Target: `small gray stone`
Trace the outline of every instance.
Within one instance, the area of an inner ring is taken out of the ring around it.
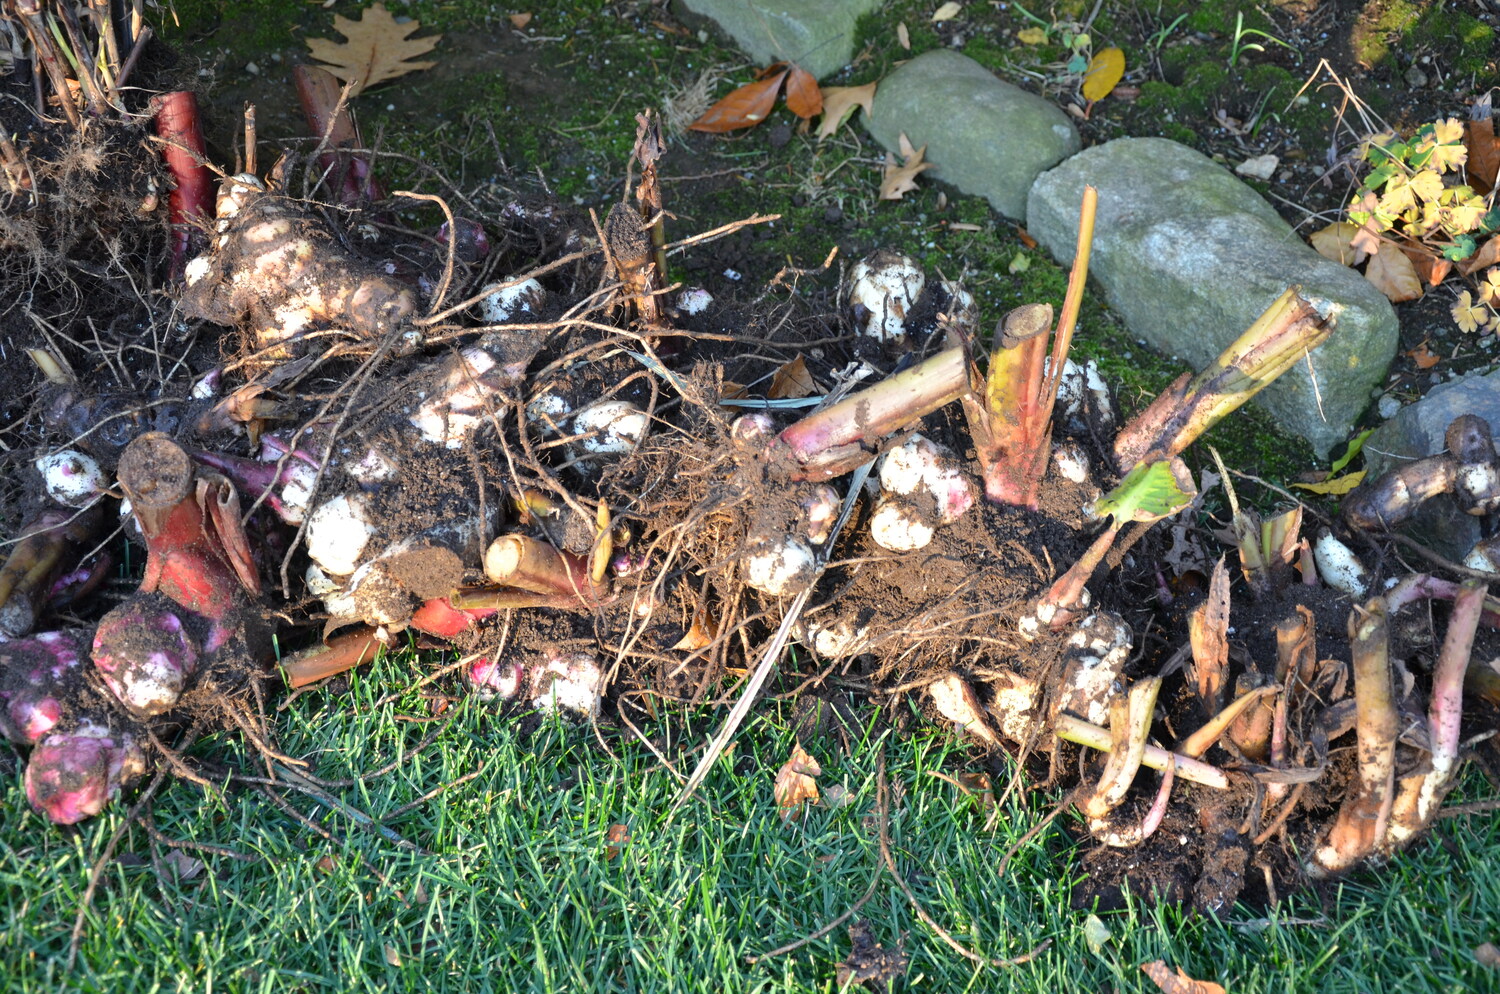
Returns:
[[[837,71],[850,62],[854,54],[856,19],[880,7],[881,0],[674,0],[674,6],[710,20],[740,48],[763,66],[779,60],[793,62],[819,79]]]
[[[1016,220],[1025,217],[1028,193],[1037,175],[1076,152],[1080,146],[1078,133],[1064,113],[1053,104],[1001,80],[971,58],[952,51],[936,50],[919,55],[879,83],[867,124],[872,135],[889,150],[896,151],[903,132],[915,149],[926,145],[926,160],[936,167],[926,175],[951,183],[964,193],[984,196],[999,213]]]
[[[1256,398],[1285,429],[1307,440],[1320,456],[1346,437],[1394,357],[1398,334],[1397,318],[1387,299],[1356,271],[1324,259],[1308,246],[1257,193],[1199,152],[1164,138],[1124,138],[1087,150],[1041,176],[1032,189],[1026,220],[1027,231],[1066,264],[1073,259],[1082,189],[1086,183],[1098,188],[1099,198],[1090,269],[1111,305],[1131,329],[1158,350],[1202,369],[1251,325],[1286,288],[1297,284],[1305,296],[1329,301],[1343,308],[1331,338]]]
[[[1446,451],[1445,433],[1449,424],[1460,414],[1471,413],[1487,419],[1494,431],[1500,434],[1500,371],[1484,375],[1476,374],[1433,388],[1426,396],[1403,409],[1368,437],[1362,449],[1369,480],[1408,462]],[[1427,501],[1404,530],[1432,549],[1453,561],[1461,561],[1481,535],[1477,519],[1464,513],[1451,498],[1441,497]]]

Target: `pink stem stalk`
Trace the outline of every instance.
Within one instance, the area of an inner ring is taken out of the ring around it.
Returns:
[[[163,147],[163,157],[175,184],[169,196],[169,222],[172,227],[170,273],[172,279],[181,278],[187,260],[194,223],[213,218],[215,211],[215,199],[210,172],[204,165],[206,150],[196,98],[191,91],[175,91],[153,98],[157,135],[172,144]]]

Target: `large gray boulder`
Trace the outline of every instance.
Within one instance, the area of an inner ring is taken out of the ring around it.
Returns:
[[[1075,249],[1079,205],[1085,183],[1097,187],[1099,198],[1090,269],[1111,305],[1134,333],[1158,350],[1200,369],[1252,324],[1288,286],[1299,285],[1305,295],[1339,304],[1342,310],[1331,338],[1302,362],[1259,395],[1258,401],[1287,430],[1306,439],[1320,456],[1345,437],[1384,376],[1398,341],[1397,318],[1387,299],[1356,271],[1329,261],[1307,246],[1256,192],[1202,154],[1165,138],[1123,138],[1089,149],[1039,177],[1031,192],[1025,227],[1059,260],[1070,263]]]
[[[858,18],[877,9],[883,0],[674,0],[677,7],[710,20],[740,48],[763,66],[778,61],[791,61],[820,79],[837,71],[850,62],[854,55],[855,23]]]
[[[1029,191],[1037,175],[1078,151],[1081,139],[1066,115],[1051,103],[1001,80],[973,59],[950,50],[933,50],[909,61],[879,83],[867,124],[872,135],[888,150],[896,151],[903,132],[915,149],[926,145],[926,160],[936,167],[925,174],[950,183],[964,193],[984,196],[999,213],[1017,220],[1025,218]]]

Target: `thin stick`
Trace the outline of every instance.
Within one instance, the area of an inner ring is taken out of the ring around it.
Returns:
[[[886,868],[909,902],[917,916],[926,924],[952,949],[973,962],[998,967],[1011,967],[1029,962],[1051,945],[1052,939],[1047,939],[1026,953],[1010,959],[994,959],[980,955],[962,945],[927,913],[900,874],[891,852],[888,819],[881,819],[879,835],[880,851]],[[877,770],[877,784],[878,796],[883,797],[887,788],[884,755],[883,751],[879,756]]]
[[[442,197],[434,195],[402,190],[396,190],[392,195],[436,203],[442,210],[447,220],[449,232],[444,273],[430,309],[429,317],[440,310],[451,284],[454,270],[456,249],[457,229],[455,218],[451,209]]]
[[[790,952],[816,941],[831,932],[858,912],[874,895],[884,872],[884,866],[878,866],[866,892],[857,902],[837,918],[808,936],[761,954],[746,957],[747,963],[754,964],[764,960]],[[878,802],[882,823],[889,817],[882,803]]]

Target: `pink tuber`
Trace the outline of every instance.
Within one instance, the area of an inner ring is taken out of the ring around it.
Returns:
[[[83,659],[87,644],[87,634],[79,630],[42,633],[0,645],[0,736],[20,745],[34,745],[68,719],[72,702],[84,686]]]
[[[50,734],[32,752],[24,777],[27,798],[35,809],[57,824],[70,825],[100,813],[107,802],[115,797],[125,783],[145,772],[144,755],[129,734],[114,734],[101,725],[86,721],[70,732]]]
[[[106,685],[134,717],[144,719],[163,713],[175,705],[189,678],[198,666],[199,650],[172,603],[159,595],[136,594],[106,614],[97,627],[92,646],[92,660]]]

